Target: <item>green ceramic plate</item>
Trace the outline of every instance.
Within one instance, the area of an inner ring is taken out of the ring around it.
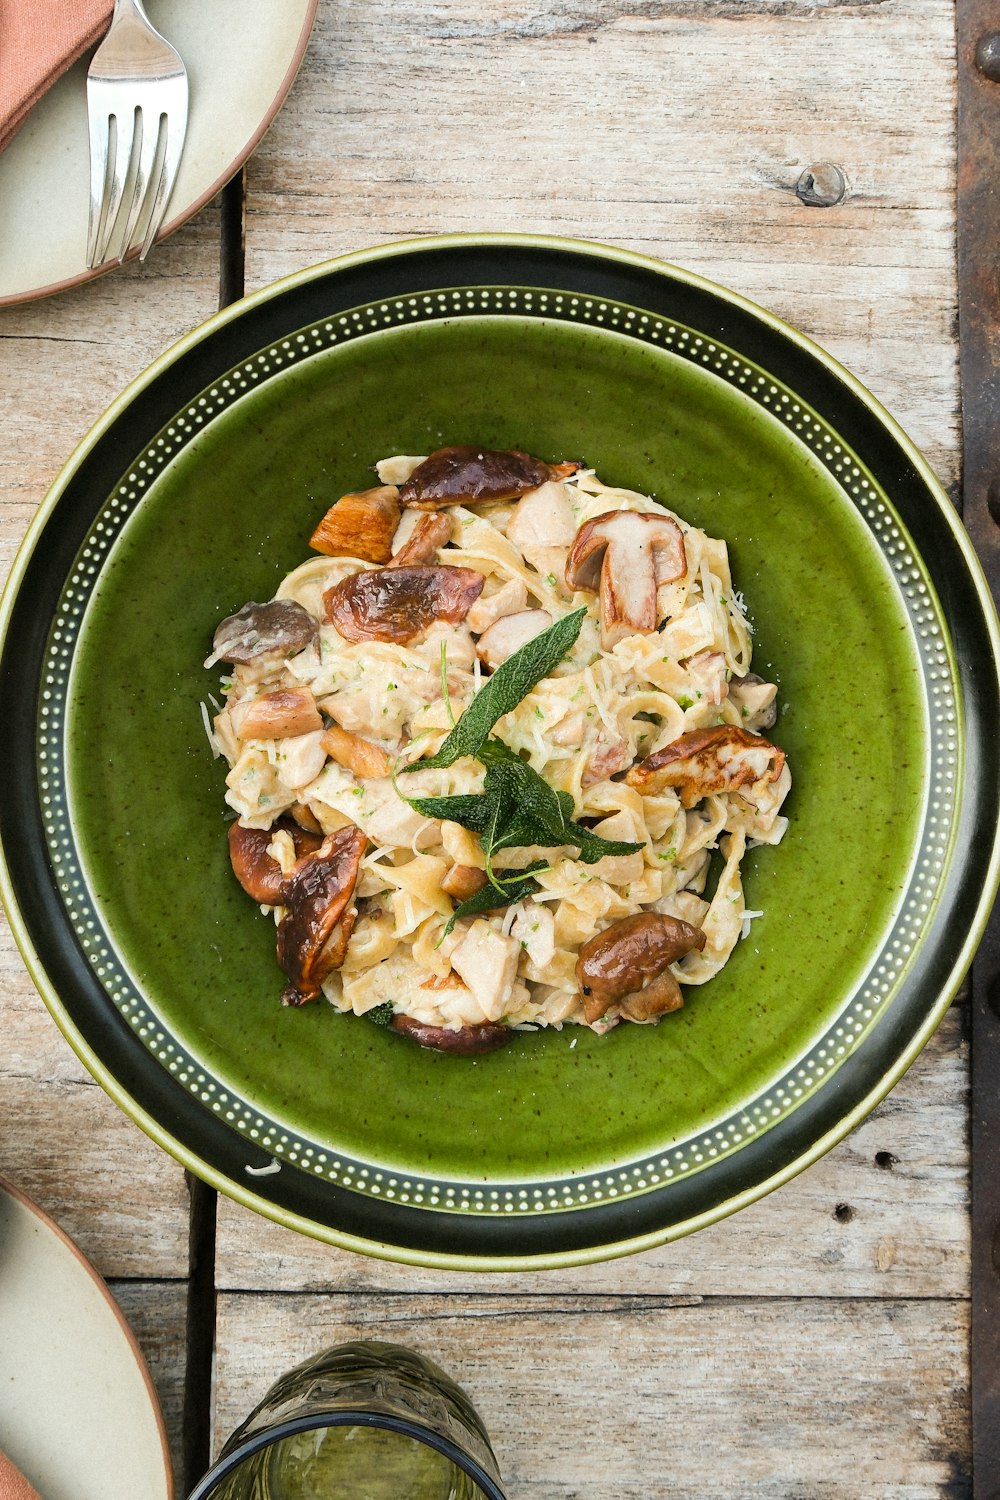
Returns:
[[[422,1263],[493,1266],[551,1265],[621,1253],[690,1231],[757,1197],[817,1157],[873,1107],[927,1041],[969,964],[997,885],[998,723],[997,627],[981,572],[949,502],[912,446],[855,380],[801,336],[731,294],[680,271],[626,253],[551,239],[422,240],[341,259],[286,280],[217,317],[169,352],[121,397],[72,458],[33,524],[4,599],[1,701],[17,705],[0,805],[7,905],[31,972],[55,1018],[109,1093],[170,1152],[221,1189],[280,1221],[341,1245]],[[228,873],[222,766],[208,753],[199,706],[214,682],[201,668],[216,621],[249,598],[264,598],[301,558],[318,515],[344,490],[366,486],[375,458],[467,440],[586,460],[608,481],[645,490],[726,541],[755,627],[755,667],[781,684],[780,740],[794,770],[786,840],[748,859],[747,905],[764,910],[722,974],[660,1027],[525,1034],[500,1052],[473,1060],[432,1053],[323,1005],[282,1011],[272,932]]]

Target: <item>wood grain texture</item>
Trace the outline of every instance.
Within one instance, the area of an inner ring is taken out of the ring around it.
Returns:
[[[953,11],[947,0],[888,0],[864,4],[615,4],[570,0],[540,7],[525,0],[499,0],[490,6],[447,0],[418,7],[377,0],[323,0],[312,44],[296,87],[249,168],[247,289],[347,250],[437,232],[513,231],[584,237],[649,253],[720,281],[800,327],[851,368],[898,417],[948,484],[956,478],[958,392],[955,348]],[[805,207],[794,191],[802,170],[826,161],[841,164],[850,188],[846,201],[833,208]]]
[[[589,1266],[519,1275],[433,1271],[401,1266],[341,1251],[275,1225],[227,1199],[219,1199],[217,1233],[217,1278],[219,1287],[237,1289],[494,1292],[656,1294],[847,1297],[963,1297],[968,1292],[967,1163],[964,1123],[967,1100],[967,1048],[962,1039],[962,1017],[951,1011],[931,1044],[875,1114],[820,1162],[759,1203],[691,1237],[637,1255]]]
[[[0,920],[0,1174],[21,1188],[55,1218],[105,1277],[132,1279],[114,1282],[114,1291],[145,1352],[164,1410],[175,1463],[180,1461],[187,1349],[188,1193],[182,1170],[144,1136],[96,1084],[56,1027],[29,978],[6,921]],[[86,431],[119,394],[162,350],[215,310],[218,280],[217,212],[211,207],[157,251],[145,271],[132,265],[61,297],[0,310],[0,581],[48,488]]]
[[[649,1500],[662,1496],[699,1500],[742,1500],[751,1495],[787,1500],[918,1500],[966,1494],[963,1367],[967,1304],[948,1300],[856,1302],[632,1297],[422,1296],[280,1295],[220,1297],[217,1338],[216,1449],[282,1372],[322,1348],[354,1338],[379,1338],[417,1349],[445,1368],[469,1393],[490,1434],[511,1500]]]
[[[186,1364],[186,1290],[183,1284],[134,1281],[110,1282],[110,1288],[133,1332],[145,1359],[163,1416],[179,1500],[183,1493],[184,1437]]]

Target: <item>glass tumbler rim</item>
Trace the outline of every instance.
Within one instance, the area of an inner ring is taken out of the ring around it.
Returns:
[[[473,1457],[463,1452],[453,1441],[434,1432],[417,1421],[385,1413],[359,1409],[346,1409],[333,1412],[288,1417],[243,1439],[229,1453],[224,1453],[198,1482],[188,1496],[188,1500],[210,1500],[220,1482],[231,1475],[246,1459],[284,1439],[302,1432],[340,1426],[366,1426],[395,1432],[421,1442],[443,1454],[479,1486],[484,1500],[507,1500],[506,1494]]]

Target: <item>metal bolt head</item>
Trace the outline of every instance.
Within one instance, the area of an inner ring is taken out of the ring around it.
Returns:
[[[846,176],[842,169],[835,164],[824,162],[812,166],[804,170],[799,177],[795,190],[800,201],[807,206],[816,207],[835,206],[844,200],[847,195],[848,187]]]
[[[975,62],[978,69],[984,76],[995,82],[1000,82],[1000,32],[989,32],[982,36],[977,45],[975,55]]]

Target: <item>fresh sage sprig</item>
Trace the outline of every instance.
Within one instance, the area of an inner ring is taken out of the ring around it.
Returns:
[[[515,708],[537,683],[550,674],[577,641],[586,613],[585,607],[567,615],[524,645],[494,671],[461,716],[435,755],[400,768],[403,773],[432,768],[447,768],[463,756],[476,756],[498,720]]]
[[[475,756],[486,768],[482,792],[431,797],[404,797],[424,817],[455,822],[478,835],[485,859],[488,884],[457,907],[445,930],[450,931],[456,919],[514,903],[540,888],[534,876],[549,868],[543,859],[518,870],[498,872],[493,861],[501,849],[529,847],[576,847],[580,861],[591,865],[606,855],[628,855],[644,847],[637,843],[606,839],[572,819],[573,799],[566,791],[557,791],[508,745],[489,733],[498,720],[510,711],[561,661],[578,637],[585,612],[583,608],[567,616],[521,648],[490,677],[434,756],[408,764],[403,771],[449,766],[462,756]]]

